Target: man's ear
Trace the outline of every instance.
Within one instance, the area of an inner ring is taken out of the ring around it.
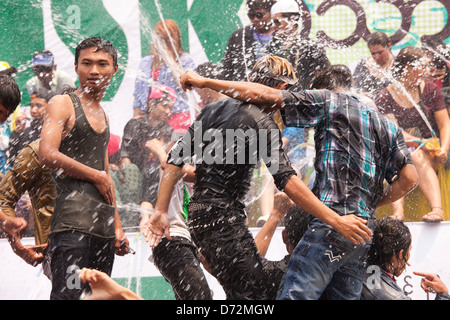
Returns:
[[[286,83],[283,83],[278,85],[274,88],[276,89],[281,90],[287,89],[285,88],[290,84]]]
[[[114,71],[112,76],[115,76],[117,73],[118,69],[118,65],[117,64],[114,68]]]

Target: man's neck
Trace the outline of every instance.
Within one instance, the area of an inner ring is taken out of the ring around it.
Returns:
[[[75,92],[75,94],[79,97],[81,101],[87,103],[91,105],[100,105],[101,100],[102,100],[105,93],[105,90],[96,91],[94,90],[83,90],[82,88],[78,88]]]

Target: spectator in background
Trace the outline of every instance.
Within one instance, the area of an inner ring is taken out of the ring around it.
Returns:
[[[148,56],[144,57],[139,64],[139,71],[135,83],[133,111],[135,117],[143,116],[147,107],[148,99],[150,92],[156,84],[166,85],[176,91],[176,100],[173,107],[172,114],[168,120],[169,124],[176,130],[180,130],[185,131],[189,127],[191,119],[188,98],[186,94],[179,85],[180,70],[185,71],[195,69],[195,63],[192,57],[183,49],[180,29],[175,21],[168,19],[157,23],[153,31],[152,48]]]
[[[65,72],[57,68],[55,63],[53,54],[48,50],[42,50],[44,51],[39,51],[34,54],[32,60],[32,68],[35,76],[26,82],[26,87],[29,95],[32,96],[39,88],[43,88],[50,90],[56,94],[61,94],[65,90],[69,88],[74,88],[75,86],[74,80]]]
[[[144,211],[153,208],[153,205],[156,201],[157,192],[160,179],[160,173],[161,165],[165,163],[166,153],[166,146],[171,141],[173,129],[167,122],[172,112],[176,99],[175,92],[171,87],[160,85],[155,85],[151,90],[144,116],[132,119],[125,125],[120,153],[121,159],[120,163],[122,168],[126,168],[130,163],[136,165],[139,169],[142,175],[142,196],[139,202],[141,207]],[[139,226],[139,220],[134,224]]]
[[[439,222],[444,220],[445,216],[442,206],[442,197],[437,172],[438,165],[447,161],[450,147],[450,119],[441,92],[435,84],[425,79],[429,59],[420,48],[412,47],[405,47],[399,53],[396,58],[393,71],[395,81],[390,84],[378,94],[375,103],[382,113],[395,122],[402,129],[407,145],[417,149],[411,154],[420,179],[419,187],[431,208],[430,212],[421,219],[426,222]],[[403,198],[393,203],[393,217],[400,220],[404,220]],[[419,148],[424,139],[433,139],[433,133],[440,141],[438,146],[425,145]]]
[[[112,177],[114,183],[116,202],[122,227],[129,232],[134,232],[139,230],[138,225],[141,213],[139,207],[142,195],[142,175],[138,167],[132,163],[127,163],[121,167],[120,162],[120,144],[121,140],[120,136],[111,133],[108,148],[108,153],[111,177]]]
[[[40,88],[31,95],[30,106],[30,114],[33,119],[28,127],[24,128],[23,131],[15,130],[11,132],[7,153],[7,159],[9,164],[13,163],[17,155],[26,145],[39,138],[44,120],[48,103],[55,93],[45,88]],[[20,120],[24,122],[24,119]]]
[[[377,93],[389,84],[390,80],[390,72],[394,64],[394,60],[395,58],[391,50],[391,42],[389,37],[384,33],[380,31],[372,33],[367,43],[371,56],[370,58],[362,59],[356,67],[353,76],[355,86],[361,93],[374,100],[377,94]]]
[[[307,89],[310,82],[313,76],[330,65],[329,61],[324,50],[313,40],[304,38],[300,35],[299,26],[301,15],[299,6],[295,0],[278,0],[272,7],[271,14],[274,25],[274,33],[269,48],[268,53],[287,59],[292,65],[295,71],[298,80],[296,86],[300,89]]]
[[[223,79],[241,81],[249,81],[249,76],[253,66],[258,59],[265,55],[272,36],[272,26],[270,10],[272,6],[276,1],[274,0],[247,0],[248,15],[251,25],[240,28],[233,32],[228,41],[224,55],[221,62],[223,69]]]

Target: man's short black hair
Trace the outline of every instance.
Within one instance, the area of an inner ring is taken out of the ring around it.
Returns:
[[[15,80],[11,77],[7,75],[0,75],[0,102],[3,106],[5,108],[10,112],[8,113],[13,113],[19,104],[21,100],[21,94],[18,86]]]
[[[96,53],[97,51],[103,50],[111,56],[113,60],[113,67],[117,66],[118,60],[118,56],[116,48],[113,45],[110,41],[102,39],[101,37],[90,37],[80,42],[75,51],[75,64],[78,65],[78,60],[81,50],[93,47],[97,47]]]
[[[350,89],[352,86],[352,74],[349,68],[344,65],[339,64],[337,65],[333,65],[321,71],[311,80],[310,85],[310,89],[325,89],[332,90],[336,89],[340,87],[346,89]]]
[[[266,11],[270,11],[271,7],[275,4],[276,0],[248,0],[247,2],[247,6],[249,10],[265,9]]]
[[[284,219],[285,230],[286,230],[289,241],[293,246],[296,246],[303,236],[307,229],[310,221],[310,217],[309,213],[297,205],[293,205],[289,210]]]

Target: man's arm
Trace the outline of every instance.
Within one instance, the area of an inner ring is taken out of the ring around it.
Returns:
[[[418,185],[419,181],[417,172],[415,166],[412,164],[406,164],[400,171],[396,180],[385,189],[382,197],[377,207],[380,207],[393,202],[405,196]]]
[[[167,239],[171,240],[169,232],[170,222],[168,216],[168,209],[174,188],[176,184],[182,176],[182,168],[171,164],[167,164],[162,176],[161,182],[159,188],[157,201],[155,207],[148,224],[148,231],[144,233],[147,242],[149,242],[150,247],[156,247],[164,234]]]
[[[41,137],[39,153],[39,159],[43,165],[45,165],[52,170],[73,178],[92,182],[94,185],[104,197],[108,204],[113,204],[112,183],[112,179],[107,175],[106,171],[99,171],[83,164],[59,152],[59,148],[63,137],[70,132],[69,121],[74,115],[72,112],[73,107],[69,96],[65,95],[54,96],[48,105],[43,127],[41,133]]]
[[[333,227],[340,234],[355,244],[363,244],[367,241],[369,241],[372,234],[371,230],[366,225],[366,221],[352,214],[341,216],[321,202],[302,181],[297,176],[293,175],[288,181],[285,187],[284,191],[290,198],[292,200],[303,209],[319,219]]]
[[[279,224],[283,219],[289,210],[293,203],[285,193],[280,192],[274,195],[274,207],[267,220],[260,230],[256,235],[254,239],[259,253],[261,256],[265,256],[270,245],[273,235]]]
[[[193,87],[200,88],[209,88],[222,93],[232,98],[242,101],[251,103],[271,109],[278,109],[282,108],[284,104],[281,90],[275,89],[261,84],[248,82],[238,82],[205,78],[192,71],[188,71],[181,76],[180,81],[181,85],[184,90],[192,90]]]

